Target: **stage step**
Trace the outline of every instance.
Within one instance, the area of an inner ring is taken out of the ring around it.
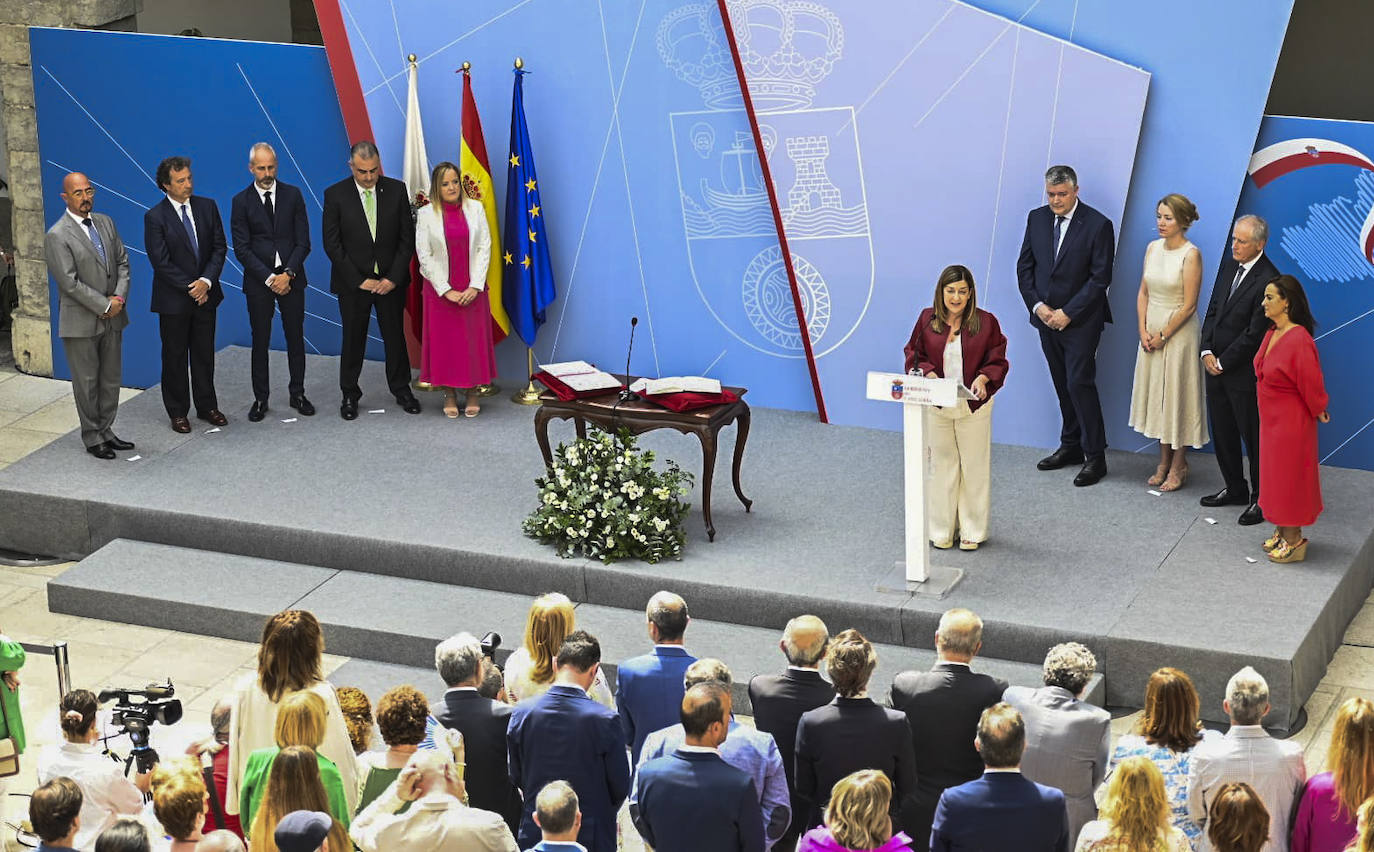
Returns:
[[[321,620],[329,653],[380,662],[427,668],[432,666],[434,645],[461,629],[479,636],[492,629],[504,637],[500,661],[520,643],[531,595],[526,595],[248,557],[117,538],[47,584],[49,607],[56,612],[245,641],[258,641],[267,616],[287,608],[307,608]],[[694,619],[687,633],[687,647],[697,656],[715,656],[727,662],[737,682],[735,701],[740,713],[750,712],[744,687],[754,674],[780,671],[786,663],[777,647],[781,630]],[[614,662],[645,652],[649,647],[643,611],[583,603],[577,606],[577,624],[600,639],[607,673],[614,683]],[[885,698],[893,675],[905,669],[927,669],[935,662],[933,650],[878,644],[879,666],[872,683],[872,695]],[[1038,686],[1042,682],[1039,665],[980,657],[975,666],[1017,685]],[[1087,699],[1101,705],[1106,695],[1102,675],[1096,675]],[[835,633],[846,625],[830,624]]]

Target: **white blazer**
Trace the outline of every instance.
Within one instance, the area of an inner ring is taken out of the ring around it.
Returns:
[[[443,222],[434,203],[418,209],[416,224],[416,250],[421,273],[440,297],[453,288],[449,281],[449,261]],[[484,291],[491,257],[491,236],[481,202],[463,197],[462,210],[467,222],[469,234],[469,287]]]

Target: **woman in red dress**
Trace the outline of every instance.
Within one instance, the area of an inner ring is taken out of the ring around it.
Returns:
[[[1323,508],[1319,482],[1317,422],[1329,423],[1328,404],[1318,353],[1312,334],[1315,324],[1305,293],[1296,277],[1283,275],[1266,285],[1262,302],[1264,314],[1274,325],[1264,338],[1254,359],[1260,420],[1260,507],[1266,519],[1277,525],[1274,534],[1262,545],[1272,561],[1284,563],[1304,560],[1308,542],[1302,535],[1302,527],[1313,524]]]

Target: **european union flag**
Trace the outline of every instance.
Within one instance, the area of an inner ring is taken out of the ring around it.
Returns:
[[[527,346],[532,347],[539,327],[545,320],[546,309],[556,296],[547,241],[546,218],[541,205],[534,161],[524,114],[522,81],[526,71],[516,68],[514,79],[503,246],[503,302],[513,330]]]

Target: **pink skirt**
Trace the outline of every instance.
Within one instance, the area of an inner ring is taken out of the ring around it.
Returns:
[[[420,380],[435,386],[459,388],[469,388],[492,382],[496,376],[489,297],[485,290],[480,291],[478,297],[465,307],[437,295],[428,280],[423,280],[423,329]]]

